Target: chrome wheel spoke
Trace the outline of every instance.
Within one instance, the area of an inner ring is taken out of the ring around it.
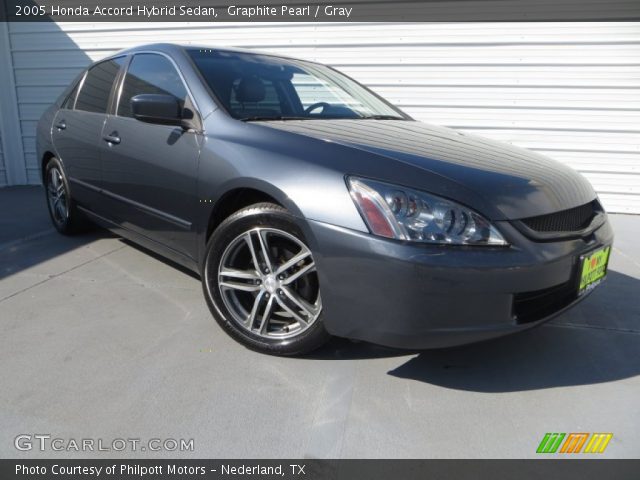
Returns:
[[[247,318],[246,324],[247,328],[252,329],[259,308],[265,293],[262,289],[255,298],[253,304],[252,309]]]
[[[252,238],[252,233],[251,231],[244,234],[243,238],[249,249],[254,267],[257,271],[261,270],[260,266],[260,262],[256,253]]]
[[[259,285],[254,285],[246,283],[229,281],[220,281],[219,284],[223,289],[240,290],[238,291],[252,292],[259,291],[262,287]]]
[[[68,215],[67,209],[66,194],[64,183],[62,180],[62,175],[57,168],[52,168],[49,173],[49,180],[47,183],[47,192],[52,215],[54,216],[56,221],[61,222],[65,221]]]
[[[265,309],[262,315],[260,324],[259,328],[259,332],[264,335],[267,331],[273,308],[273,302],[275,297],[271,296],[268,301],[266,305]]]
[[[316,315],[317,311],[316,307],[310,304],[304,299],[291,289],[289,287],[283,286],[281,290],[285,296],[301,310],[305,314],[307,318],[312,318]]]
[[[55,210],[59,217],[59,219],[63,219],[64,217],[64,211],[63,207],[59,198],[57,198],[54,202],[54,206]]]
[[[288,285],[304,275],[315,271],[315,264],[312,260],[312,262],[306,265],[300,269],[292,275],[288,277],[283,281],[283,285]]]
[[[53,185],[54,190],[57,190],[60,184],[58,175],[57,170],[53,168],[50,173],[51,181],[52,187]]]
[[[268,273],[272,271],[272,260],[270,255],[266,238],[261,229],[255,229],[245,234],[244,239],[250,251],[253,263],[257,271],[261,272],[266,269],[265,273]],[[258,250],[256,250],[256,243],[257,241]],[[263,258],[261,262],[260,256]]]
[[[261,288],[259,284],[260,282],[258,273],[254,271],[242,270],[228,268],[224,268],[219,272],[220,284],[221,286],[229,289],[251,292],[260,290]]]
[[[311,256],[311,252],[308,249],[304,248],[301,252],[296,255],[277,268],[276,273],[277,275],[283,274],[289,269],[298,263],[302,261]]]
[[[282,299],[278,298],[277,297],[277,302],[280,306],[282,308],[301,324],[301,326],[306,324],[309,323],[308,320],[303,317],[288,306]]]
[[[225,268],[220,271],[220,276],[225,277],[248,280],[260,280],[260,275],[255,271],[244,270],[240,270],[229,268]]]
[[[269,273],[273,271],[271,258],[268,247],[267,243],[266,234],[263,230],[257,229],[257,235],[259,242],[262,254],[264,258],[264,262]]]

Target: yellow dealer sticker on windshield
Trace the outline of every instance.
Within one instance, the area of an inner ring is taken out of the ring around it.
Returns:
[[[582,257],[582,264],[580,282],[578,294],[581,295],[589,291],[599,284],[604,277],[606,276],[610,250],[612,248],[609,246],[598,250],[587,256]]]

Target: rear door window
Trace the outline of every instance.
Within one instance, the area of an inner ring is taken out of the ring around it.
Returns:
[[[110,95],[114,81],[120,68],[124,61],[124,56],[114,59],[99,63],[89,70],[78,95],[75,105],[75,109],[89,112],[100,113],[106,113],[108,108]]]

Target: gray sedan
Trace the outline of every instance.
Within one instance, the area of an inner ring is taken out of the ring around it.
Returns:
[[[89,222],[98,223],[200,274],[205,298],[214,317],[228,333],[249,348],[280,355],[303,354],[320,346],[332,335],[406,348],[445,347],[492,338],[536,326],[584,299],[605,277],[614,234],[591,184],[570,168],[535,153],[501,143],[418,122],[361,85],[333,69],[317,63],[233,49],[158,44],[126,50],[94,64],[81,74],[44,114],[38,125],[37,146],[50,214],[55,227],[63,234],[80,233]]]

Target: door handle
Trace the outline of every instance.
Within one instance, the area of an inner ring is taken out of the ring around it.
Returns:
[[[103,136],[103,141],[104,139],[107,143],[114,144],[119,144],[121,141],[120,137],[118,136],[117,132],[113,132],[111,135],[107,135]]]
[[[65,130],[66,128],[66,122],[63,120],[60,121],[60,122],[55,125],[55,127],[59,130]]]

